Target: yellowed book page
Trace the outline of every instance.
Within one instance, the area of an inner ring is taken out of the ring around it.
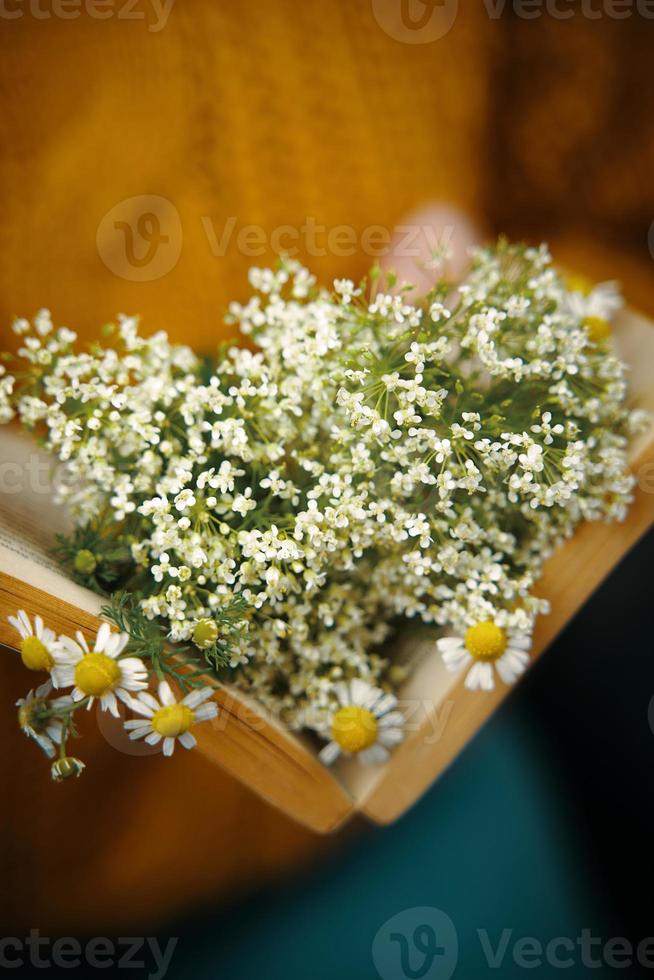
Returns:
[[[56,479],[56,467],[49,456],[37,448],[30,437],[8,428],[0,428],[0,571],[88,612],[97,614],[102,603],[98,596],[72,582],[57,564],[51,555],[56,533],[66,531],[72,526],[64,508],[52,503]]]

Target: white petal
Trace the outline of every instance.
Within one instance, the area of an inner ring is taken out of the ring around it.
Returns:
[[[142,736],[151,729],[149,721],[144,719],[132,719],[124,722],[124,728],[129,731],[131,730],[140,732]]]
[[[34,620],[35,632],[36,636],[40,639],[42,638],[44,627],[43,619],[40,615],[36,615]]]
[[[31,736],[37,743],[44,752],[48,758],[53,758],[55,754],[54,746],[51,739],[44,735],[35,732],[31,732]]]
[[[437,640],[436,643],[437,649],[442,653],[447,651],[460,649],[464,646],[462,638],[456,637],[444,637]]]
[[[506,684],[510,684],[526,670],[529,659],[524,653],[516,651],[512,652],[508,651],[497,661],[496,666],[499,675]]]
[[[359,678],[354,678],[350,684],[350,703],[359,706],[367,706],[371,700],[371,696],[377,693],[369,684]]]
[[[156,709],[154,710],[148,705],[137,699],[131,698],[128,706],[137,714],[149,719],[153,717]]]
[[[58,744],[61,739],[63,725],[59,721],[55,721],[48,724],[45,731],[48,736],[53,742]]]
[[[25,631],[25,635],[29,636],[33,635],[33,629],[30,620],[25,611],[21,609],[17,614],[20,621]]]
[[[447,669],[451,672],[458,672],[467,666],[472,662],[472,658],[468,651],[463,647],[457,650],[449,650],[442,654],[442,659]]]
[[[111,636],[111,630],[108,623],[102,623],[98,630],[94,649],[97,652],[105,652],[107,646],[107,642]]]
[[[121,677],[120,685],[127,691],[144,691],[147,687],[147,675],[143,677],[137,674],[131,676],[129,675]]]
[[[51,678],[55,687],[60,688],[71,686],[74,684],[74,677],[75,673],[74,668],[67,666],[55,666],[51,673]]]
[[[341,706],[347,706],[350,702],[350,692],[349,685],[344,682],[339,682],[334,685],[334,692],[338,701]]]
[[[133,707],[133,702],[134,700],[131,695],[125,687],[121,686],[122,687],[115,688],[113,692],[117,698],[127,706],[131,708]]]
[[[9,616],[8,619],[9,622],[12,626],[20,635],[21,639],[25,639],[29,635],[26,631],[24,626],[22,622],[19,618],[13,616]]]
[[[175,746],[175,738],[171,737],[165,737],[163,745],[163,752],[164,756],[172,756]]]
[[[72,707],[74,703],[72,697],[66,695],[53,699],[50,703],[52,708],[59,709],[64,708],[68,708]]]
[[[130,635],[125,632],[112,634],[112,644],[115,649],[115,653],[111,656],[119,656],[128,644]]]
[[[187,749],[192,749],[197,743],[195,738],[189,731],[182,733],[179,737],[179,741],[182,746]]]
[[[60,634],[58,643],[60,648],[67,656],[66,658],[69,662],[76,663],[83,657],[88,650],[86,650],[72,639]]]
[[[139,693],[137,698],[131,700],[136,711],[136,705],[140,705],[147,708],[149,716],[150,716],[160,708],[160,704],[152,694],[148,691],[144,691]],[[141,713],[145,713],[142,710]]]
[[[398,727],[402,728],[405,720],[403,714],[399,711],[395,711],[386,715],[378,720],[378,726],[380,731],[393,727]]]
[[[153,731],[149,733],[145,740],[148,744],[152,745],[156,745],[161,741],[162,737],[158,732]]]
[[[108,710],[113,717],[120,718],[116,697],[114,693],[111,691],[103,695],[100,699],[100,705],[102,710]]]
[[[493,670],[490,663],[477,661],[473,665],[468,673],[465,682],[465,687],[470,690],[480,689],[488,691],[494,688]]]
[[[384,694],[374,703],[373,710],[374,715],[379,719],[382,719],[384,715],[393,710],[397,706],[398,702],[397,698],[391,694]]]
[[[210,687],[205,687],[205,688],[194,690],[184,697],[182,703],[193,709],[212,697],[214,693],[214,689]]]
[[[382,763],[386,762],[389,757],[389,753],[383,746],[377,743],[358,753],[358,759],[362,764],[367,765]]]
[[[171,688],[167,681],[164,680],[160,682],[158,689],[159,699],[163,705],[168,705],[175,704],[176,700],[174,696]]]
[[[522,650],[516,649],[511,646],[509,646],[502,659],[507,659],[518,668],[525,669],[530,662],[530,658],[528,653]]]
[[[331,741],[320,750],[319,754],[319,758],[322,763],[326,765],[330,765],[338,758],[341,753],[340,746],[335,741]]]
[[[80,649],[86,653],[90,652],[86,639],[82,632],[78,630],[76,633],[76,638],[79,645]],[[60,637],[60,640],[66,639],[64,637]]]
[[[218,716],[218,706],[214,703],[202,705],[199,709],[194,710],[195,718],[197,722],[205,721]]]
[[[483,690],[488,691],[493,691],[495,684],[493,667],[489,662],[481,665],[484,669],[481,675],[481,682]]]
[[[404,740],[404,733],[402,729],[394,727],[395,728],[384,729],[379,732],[378,741],[381,745],[389,747],[399,744]]]

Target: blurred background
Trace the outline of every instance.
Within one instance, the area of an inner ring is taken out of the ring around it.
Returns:
[[[119,312],[141,313],[146,331],[164,328],[176,339],[209,351],[230,333],[221,320],[228,301],[248,296],[247,269],[285,251],[305,261],[321,280],[362,274],[377,259],[408,271],[437,234],[460,256],[469,241],[498,235],[549,241],[558,261],[593,279],[619,278],[630,303],[654,315],[654,91],[651,66],[654,6],[646,0],[460,0],[251,0],[247,5],[189,0],[4,0],[0,4],[0,246],[0,349],[11,344],[10,320],[47,305],[55,318],[90,338]],[[32,746],[17,740],[12,712],[2,712],[1,924],[2,936],[156,937],[163,947],[176,936],[168,977],[384,978],[383,950],[373,953],[375,934],[395,915],[425,905],[448,916],[459,938],[456,977],[523,976],[512,952],[519,937],[578,939],[584,927],[605,941],[622,936],[638,943],[651,933],[651,727],[647,716],[654,689],[650,611],[652,538],[640,544],[429,795],[397,825],[383,830],[355,824],[327,839],[301,829],[197,756],[143,759],[123,756],[89,730],[84,748],[97,759],[80,783],[51,793]],[[24,693],[21,670],[7,657],[0,678],[3,705]],[[424,955],[393,976],[447,977],[447,964]],[[482,929],[495,950],[505,929],[513,929],[502,964],[490,970],[478,933]],[[134,955],[141,976],[158,973],[149,947]],[[396,930],[413,938],[423,913],[409,913]],[[571,977],[608,968],[581,964],[578,951]],[[536,976],[557,975],[564,966],[531,965]],[[621,975],[650,975],[638,965]]]

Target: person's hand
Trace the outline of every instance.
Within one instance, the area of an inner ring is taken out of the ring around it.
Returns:
[[[398,286],[407,281],[414,285],[419,293],[425,293],[433,284],[435,276],[433,262],[434,254],[446,249],[451,256],[445,266],[449,278],[458,278],[469,263],[468,248],[485,240],[484,229],[470,216],[455,206],[442,202],[435,202],[410,212],[397,226],[389,253],[381,263],[385,271],[394,271],[398,278]]]

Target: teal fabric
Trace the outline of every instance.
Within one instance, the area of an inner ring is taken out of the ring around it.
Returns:
[[[173,980],[416,980],[515,980],[519,978],[654,977],[654,968],[619,969],[598,959],[597,943],[589,952],[594,968],[582,961],[583,929],[603,942],[627,935],[635,944],[652,933],[651,762],[654,745],[654,677],[651,636],[651,575],[653,534],[632,552],[443,777],[411,811],[390,828],[368,828],[325,865],[313,868],[303,877],[275,887],[235,908],[213,908],[185,923],[171,924],[164,935],[181,937],[167,976]],[[534,965],[535,954],[518,942],[532,936],[543,947],[558,937],[574,951],[557,947],[552,955],[573,960],[571,966]],[[506,955],[496,968],[490,967],[477,931],[486,930],[492,950],[507,939]]]
[[[215,977],[279,980],[363,980],[380,977],[372,958],[373,939],[384,922],[401,911],[425,905],[444,911],[456,926],[459,948],[455,977],[476,978],[487,974],[488,967],[477,931],[485,929],[495,950],[504,929],[513,929],[512,939],[531,935],[543,941],[559,936],[575,938],[585,925],[602,923],[602,911],[583,885],[584,869],[577,841],[571,836],[561,800],[556,798],[556,774],[547,771],[527,718],[517,718],[517,705],[495,718],[421,803],[393,827],[374,829],[353,844],[333,864],[296,883],[270,891],[237,910],[217,914],[206,934],[182,939],[168,976],[198,980]],[[525,968],[512,962],[512,942],[500,969],[490,973],[505,980],[525,976]],[[418,971],[424,959],[414,953],[413,969]],[[408,940],[412,938],[413,922],[408,916]],[[407,973],[388,974],[402,980]]]

